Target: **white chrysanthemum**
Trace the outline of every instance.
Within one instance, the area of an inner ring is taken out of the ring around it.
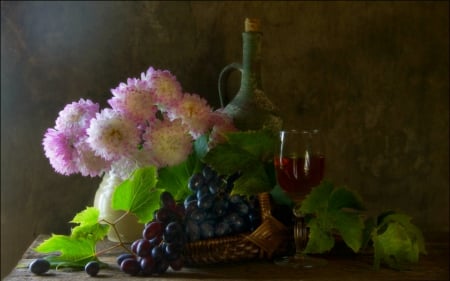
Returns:
[[[175,106],[179,102],[183,95],[181,85],[178,81],[175,76],[171,74],[168,70],[156,70],[151,67],[146,72],[141,74],[141,80],[148,82],[154,94],[156,102],[160,109],[164,111]]]
[[[133,78],[127,79],[127,84],[120,83],[118,87],[110,90],[114,95],[108,102],[114,110],[118,111],[124,116],[138,123],[150,122],[155,118],[155,114],[157,110],[156,101],[148,82]]]
[[[144,143],[144,148],[151,153],[151,155],[158,167],[170,166],[179,164],[187,159],[192,150],[192,142],[193,140],[188,131],[187,127],[182,124],[181,120],[177,119],[172,121],[166,120],[158,122],[143,135]]]
[[[115,160],[124,157],[128,157],[137,149],[140,142],[139,131],[134,123],[128,119],[122,117],[117,111],[108,108],[102,110],[91,122],[90,126],[87,130],[88,137],[87,141],[96,154],[108,160]]]
[[[77,134],[84,135],[85,131],[89,126],[91,119],[95,117],[99,110],[99,104],[95,103],[88,99],[88,100],[81,99],[77,102],[73,102],[65,106],[63,110],[59,112],[59,115],[55,122],[55,130],[62,131],[71,130],[73,134]]]
[[[211,119],[212,109],[208,104],[206,100],[202,98],[198,95],[194,94],[185,93],[181,101],[169,113],[169,115],[172,120],[175,119],[180,118],[184,124],[188,126],[191,135],[195,139],[207,132],[210,128],[212,123]]]
[[[85,139],[85,140],[81,141],[76,144],[76,148],[78,152],[78,156],[77,163],[79,170],[82,176],[92,176],[90,177],[101,176],[105,172],[110,169],[111,164],[112,163],[99,156],[95,155],[95,153]]]
[[[78,153],[74,146],[74,138],[69,131],[60,131],[50,128],[46,132],[42,143],[45,152],[45,156],[49,159],[50,163],[55,170],[57,172],[64,175],[69,175],[80,172],[76,163],[76,158],[78,157]]]

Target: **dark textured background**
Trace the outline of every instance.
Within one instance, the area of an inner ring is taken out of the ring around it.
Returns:
[[[286,125],[303,127],[313,125],[324,129],[328,156],[327,177],[338,184],[343,184],[359,192],[371,211],[390,208],[406,212],[426,232],[449,231],[449,1],[389,2],[312,2],[256,1],[244,2],[17,2],[1,1],[1,229],[2,277],[9,271],[32,240],[40,233],[67,233],[71,227],[68,223],[74,214],[92,203],[99,180],[75,176],[65,177],[55,173],[44,156],[41,143],[46,128],[52,127],[59,111],[68,103],[87,97],[105,105],[111,90],[129,77],[137,77],[150,66],[171,71],[181,82],[186,92],[199,93],[218,108],[217,80],[220,70],[228,63],[241,60],[241,34],[245,17],[260,17],[263,25],[263,83],[266,93],[280,108]],[[239,77],[233,77],[229,89],[236,89]]]

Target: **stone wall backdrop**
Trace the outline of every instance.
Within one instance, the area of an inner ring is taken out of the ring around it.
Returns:
[[[68,233],[70,229],[68,222],[77,212],[92,204],[100,179],[60,175],[54,172],[44,155],[41,143],[45,130],[53,125],[59,111],[68,103],[84,98],[89,98],[105,106],[111,90],[129,77],[137,77],[150,66],[171,71],[183,85],[185,92],[200,94],[217,108],[219,104],[217,82],[221,69],[229,63],[242,60],[242,37],[245,17],[260,17],[264,31],[262,79],[266,93],[279,107],[287,127],[321,127],[325,133],[327,154],[327,178],[340,185],[345,185],[358,192],[371,210],[394,209],[407,213],[426,233],[449,231],[449,1],[388,2],[338,1],[267,1],[131,2],[1,1],[1,277],[8,273],[32,240],[40,233]],[[229,89],[236,89],[240,80],[236,76],[230,83]]]

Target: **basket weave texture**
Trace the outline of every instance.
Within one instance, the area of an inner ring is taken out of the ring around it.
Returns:
[[[260,206],[262,221],[260,226],[253,232],[230,236],[197,241],[189,243],[185,246],[184,258],[187,265],[200,265],[241,261],[255,259],[269,259],[279,252],[283,252],[288,244],[289,236],[287,227],[272,216],[271,211],[272,207],[270,193],[262,193],[258,195],[258,199]]]

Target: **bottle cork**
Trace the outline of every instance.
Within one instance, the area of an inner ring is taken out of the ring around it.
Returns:
[[[246,18],[245,21],[245,32],[260,32],[260,20],[256,18]]]

